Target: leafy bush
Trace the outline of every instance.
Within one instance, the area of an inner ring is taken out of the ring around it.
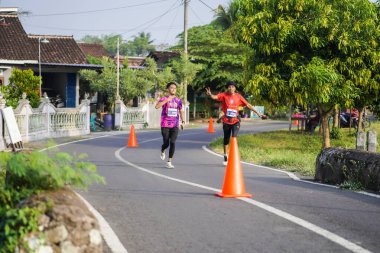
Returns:
[[[23,208],[10,206],[0,208],[0,245],[2,245],[0,249],[0,253],[15,252],[15,247],[22,245],[21,239],[25,237],[28,233],[38,231],[38,218],[41,214],[40,210],[36,208],[24,207]],[[28,245],[23,245],[25,249]],[[9,193],[7,190],[5,193]]]
[[[30,102],[30,105],[35,108],[39,105],[40,98],[39,94],[39,90],[40,80],[39,76],[34,76],[33,71],[29,69],[25,70],[22,70],[14,68],[12,71],[11,77],[9,79],[10,84],[2,87],[2,92],[4,93],[4,97],[6,101],[8,106],[13,106],[11,107],[16,108],[18,104],[18,101],[22,98],[22,94],[26,92],[27,98]]]
[[[34,190],[45,190],[58,189],[68,185],[86,189],[89,184],[96,183],[104,183],[104,179],[96,174],[96,167],[94,164],[84,161],[85,155],[81,155],[77,157],[73,157],[67,153],[60,152],[53,154],[38,152],[35,151],[30,153],[19,153],[12,156],[9,159],[6,166],[6,188],[11,188],[15,189],[24,188]]]
[[[30,207],[21,205],[23,202],[34,194],[46,190],[53,190],[62,188],[67,185],[86,189],[89,184],[96,183],[105,183],[104,178],[96,174],[96,166],[89,162],[83,160],[87,157],[83,155],[75,157],[63,152],[56,152],[44,153],[36,152],[14,154],[10,153],[0,153],[0,253],[14,252],[17,247],[23,245],[22,239],[28,234],[38,230],[38,219],[40,215],[46,211],[46,206],[38,206]]]
[[[330,138],[333,139],[338,140],[342,139],[343,135],[343,134],[340,128],[337,128],[333,127],[330,133]]]

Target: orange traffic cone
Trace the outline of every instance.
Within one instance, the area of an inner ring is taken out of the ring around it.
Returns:
[[[298,124],[298,120],[294,120],[294,125],[298,126],[299,122]]]
[[[213,119],[214,118],[210,117],[208,131],[208,133],[215,133],[215,131],[213,125]]]
[[[130,130],[129,140],[128,143],[128,147],[138,147],[138,144],[136,138],[134,127],[134,126],[132,123]]]
[[[223,185],[222,192],[216,194],[217,196],[225,198],[229,198],[246,197],[251,198],[253,194],[245,193],[245,187],[244,180],[242,172],[242,168],[240,160],[240,155],[238,150],[238,146],[236,136],[231,138],[230,148],[224,181]]]

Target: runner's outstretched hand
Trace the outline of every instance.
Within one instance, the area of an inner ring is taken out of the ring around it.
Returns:
[[[211,95],[211,91],[209,87],[204,89],[206,89],[206,95]]]

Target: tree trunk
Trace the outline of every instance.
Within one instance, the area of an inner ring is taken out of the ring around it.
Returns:
[[[193,117],[195,120],[196,116],[196,94],[194,91],[194,100],[193,104],[194,102],[193,107]]]
[[[321,117],[323,132],[323,148],[329,148],[331,146],[330,143],[330,135],[328,123],[328,115],[327,113],[323,113]]]
[[[363,129],[363,121],[364,107],[362,108],[358,108],[359,114],[359,116],[357,124],[359,125],[357,125],[357,129],[358,133],[359,131],[363,131],[366,129]]]
[[[335,128],[339,128],[339,118],[340,114],[339,116],[340,112],[339,107],[337,107],[334,109],[334,113],[333,126]]]
[[[292,122],[291,118],[293,114],[292,105],[290,105],[289,110],[289,131],[291,131],[292,123]]]

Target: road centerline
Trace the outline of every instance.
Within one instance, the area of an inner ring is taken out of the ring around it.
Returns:
[[[236,198],[247,203],[255,206],[273,214],[287,220],[321,236],[353,252],[358,253],[372,253],[370,251],[354,243],[353,243],[342,237],[307,221],[293,215],[271,206],[255,200],[247,198]],[[137,165],[123,158],[120,153],[126,147],[122,147],[115,151],[115,157],[120,161],[130,166],[146,173],[176,182],[207,190],[211,191],[216,193],[222,190],[215,188],[184,180],[158,173]],[[149,140],[145,140],[144,142],[154,141],[158,139],[157,138]]]

